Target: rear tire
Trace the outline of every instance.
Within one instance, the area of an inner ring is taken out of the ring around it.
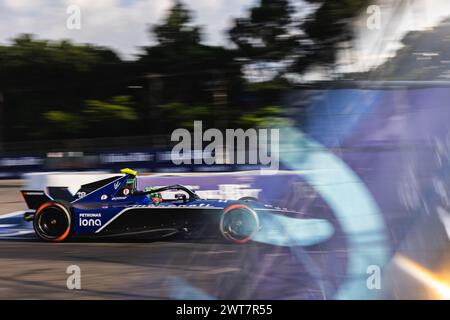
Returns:
[[[220,224],[220,232],[225,239],[234,243],[243,244],[249,242],[260,229],[260,223],[258,215],[253,209],[244,204],[236,203],[238,204],[233,204],[225,208],[221,217]]]
[[[33,225],[36,233],[43,240],[51,242],[60,242],[65,240],[69,236],[72,226],[72,217],[69,203],[62,201],[48,201],[39,207],[34,216],[34,221]]]

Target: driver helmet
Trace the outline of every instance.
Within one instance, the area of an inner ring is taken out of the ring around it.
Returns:
[[[153,193],[149,193],[147,196],[152,202],[155,205],[159,205],[163,200],[160,192],[157,192]],[[148,192],[156,189],[158,188],[152,187],[147,187],[143,190],[146,192]]]

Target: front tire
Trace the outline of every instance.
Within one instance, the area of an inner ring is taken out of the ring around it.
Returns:
[[[35,214],[33,226],[36,233],[43,240],[51,242],[60,242],[65,240],[69,236],[72,226],[72,218],[70,206],[68,203],[61,201],[49,201],[39,207]]]
[[[260,229],[260,223],[258,215],[255,211],[246,205],[242,204],[232,204],[224,209],[220,222],[220,232],[225,239],[234,243],[243,244],[249,242]]]

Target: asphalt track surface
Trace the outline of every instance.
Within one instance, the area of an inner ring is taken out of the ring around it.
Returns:
[[[244,245],[234,245],[211,239],[191,241],[174,238],[161,241],[142,241],[124,242],[88,241],[53,244],[39,241],[32,234],[21,238],[10,240],[0,239],[0,298],[6,299],[187,299],[208,298],[231,299],[324,299],[328,297],[313,282],[310,275],[304,269],[288,248],[252,243]],[[19,194],[20,181],[0,182],[0,216],[12,211],[24,209],[24,204]],[[66,272],[69,265],[78,265],[81,270],[81,290],[69,290],[66,283],[69,276]],[[322,252],[310,251],[310,255],[320,261]]]
[[[31,241],[9,241],[1,244],[1,256],[0,297],[8,299],[87,299],[91,298],[114,299],[202,298],[202,292],[218,298],[257,298],[258,294],[254,285],[259,280],[246,272],[245,257],[255,250],[254,245],[239,247],[232,245],[216,245],[196,243],[166,242],[140,243],[67,243],[55,245]],[[68,290],[66,286],[66,267],[74,264],[81,267],[81,290]]]

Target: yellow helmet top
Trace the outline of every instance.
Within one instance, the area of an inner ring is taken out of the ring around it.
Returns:
[[[133,170],[129,168],[123,168],[125,169],[121,169],[120,172],[124,174],[127,174],[135,176],[137,175],[137,171]]]

